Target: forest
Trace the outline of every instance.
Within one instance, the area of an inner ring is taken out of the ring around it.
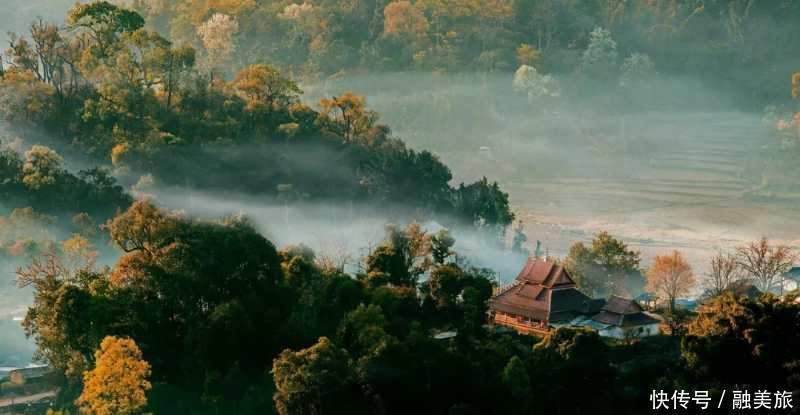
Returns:
[[[42,388],[0,377],[0,407],[13,398],[51,391],[46,404],[15,406],[16,413],[81,414],[530,414],[641,413],[653,409],[655,391],[707,391],[713,400],[732,390],[787,392],[800,391],[800,292],[776,285],[800,258],[795,206],[800,190],[793,164],[800,145],[800,57],[793,48],[800,33],[800,4],[794,1],[714,0],[313,0],[95,0],[54,6],[64,17],[34,0],[14,18],[0,17],[7,44],[0,62],[0,332],[0,366],[47,365]],[[569,270],[580,291],[592,297],[657,295],[666,300],[653,310],[662,316],[659,336],[612,339],[584,327],[560,327],[533,337],[489,324],[491,298],[511,281],[528,256],[547,258]],[[658,239],[638,228],[665,226],[639,214],[656,202],[702,209],[710,224],[690,229],[689,210]],[[626,207],[624,227],[606,216],[605,203]],[[22,326],[26,340],[13,340],[11,324]],[[726,227],[759,227],[754,233],[735,232]],[[679,306],[687,297],[700,303],[695,309]]]

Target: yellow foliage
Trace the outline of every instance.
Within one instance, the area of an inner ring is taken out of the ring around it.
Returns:
[[[541,55],[540,51],[536,48],[528,44],[523,43],[516,49],[517,57],[518,61],[520,65],[525,65],[534,66],[534,63],[539,60]]]
[[[62,250],[64,257],[66,268],[73,270],[84,270],[93,268],[99,255],[92,243],[84,237],[78,234],[73,234],[71,238],[62,241]]]
[[[82,414],[101,415],[125,415],[137,413],[147,405],[146,393],[151,389],[151,384],[147,379],[150,375],[150,365],[143,360],[141,351],[132,339],[108,336],[103,339],[99,349],[95,353],[96,362],[95,368],[84,373],[84,388],[76,402]]]
[[[688,294],[695,283],[695,277],[691,267],[680,252],[676,250],[669,255],[656,256],[653,265],[647,270],[647,291],[654,293],[669,301],[670,307],[674,306],[674,300],[680,296]]]
[[[390,2],[384,9],[384,34],[406,34],[416,37],[420,37],[425,35],[428,29],[428,22],[422,11],[406,0]]]
[[[112,164],[117,167],[121,165],[123,156],[130,151],[130,146],[126,143],[121,143],[116,145],[112,148],[111,157]]]
[[[800,97],[800,72],[797,72],[792,75],[792,98],[796,98]]]

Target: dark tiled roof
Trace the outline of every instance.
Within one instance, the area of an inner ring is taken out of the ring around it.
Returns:
[[[636,314],[624,316],[622,323],[622,327],[639,326],[644,325],[655,324],[661,321],[642,312]]]
[[[612,295],[599,313],[591,318],[600,323],[624,327],[638,326],[658,323],[658,320],[646,314],[638,303],[634,300]]]
[[[605,305],[607,300],[600,298],[602,299],[590,299],[585,305],[583,312],[585,314],[594,314],[600,312]]]
[[[622,321],[622,315],[620,314],[613,313],[606,311],[602,311],[596,315],[591,319],[605,324],[614,325],[620,326]]]
[[[643,311],[642,307],[635,301],[631,299],[620,297],[615,295],[611,295],[602,310],[617,314],[622,314],[622,315],[639,313]]]
[[[567,311],[580,311],[584,310],[591,299],[586,295],[574,288],[570,288],[566,289],[551,290],[551,300],[550,309],[552,313]]]

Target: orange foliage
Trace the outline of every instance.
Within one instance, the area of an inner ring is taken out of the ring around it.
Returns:
[[[647,291],[654,293],[669,301],[670,311],[674,308],[674,300],[680,296],[688,294],[690,290],[695,284],[695,277],[691,267],[680,252],[676,250],[669,255],[657,256],[653,264],[647,272]]]
[[[406,0],[390,2],[384,9],[384,34],[407,34],[417,37],[424,36],[428,29],[428,22],[422,11]]]
[[[143,360],[141,351],[132,339],[108,336],[103,339],[99,349],[95,353],[96,362],[94,370],[84,372],[84,389],[76,402],[83,414],[104,415],[125,415],[137,413],[147,405],[146,392],[151,389],[151,384],[147,379],[150,374],[150,365]]]

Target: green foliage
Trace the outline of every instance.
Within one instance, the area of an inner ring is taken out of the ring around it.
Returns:
[[[31,207],[40,212],[55,215],[67,215],[70,219],[73,215],[83,213],[98,219],[105,220],[120,210],[128,207],[132,200],[105,169],[97,168],[80,171],[75,175],[63,168],[61,156],[48,147],[37,145],[27,152],[24,161],[13,151],[0,148],[0,195],[7,206]]]
[[[416,224],[404,229],[389,227],[384,245],[375,248],[371,256],[388,247],[404,253],[392,263],[404,276],[419,272],[419,278],[381,284],[318,265],[317,255],[304,245],[287,247],[279,253],[242,218],[229,218],[221,222],[200,222],[165,212],[140,200],[106,226],[113,243],[126,252],[111,269],[95,270],[90,263],[73,265],[58,255],[36,258],[18,274],[20,284],[33,286],[34,301],[22,324],[38,345],[38,357],[66,375],[60,402],[72,402],[80,392],[82,373],[96,364],[94,351],[106,336],[133,339],[152,368],[148,407],[154,413],[279,413],[283,414],[346,413],[475,412],[531,413],[541,411],[569,414],[586,413],[605,404],[625,413],[639,413],[641,401],[655,388],[707,387],[712,390],[740,385],[777,388],[796,387],[798,304],[765,296],[757,301],[721,296],[702,306],[697,317],[689,317],[689,332],[628,342],[606,341],[588,329],[556,328],[534,345],[534,339],[484,328],[487,305],[493,286],[491,273],[468,266],[453,253],[434,261],[434,246],[446,238],[446,234],[427,235]],[[589,254],[619,268],[636,266],[638,257],[612,238],[601,234]],[[69,243],[77,249],[83,246],[79,237]]]
[[[391,137],[391,130],[378,122],[378,114],[367,108],[365,98],[354,93],[321,99],[319,112],[300,102],[301,89],[277,64],[252,63],[232,71],[232,80],[200,70],[213,53],[182,44],[175,45],[160,34],[146,28],[142,15],[104,1],[77,5],[68,13],[68,30],[39,22],[31,27],[32,42],[19,36],[12,39],[12,66],[0,79],[0,112],[16,134],[27,138],[32,123],[102,166],[113,166],[115,175],[125,182],[136,182],[138,174],[149,174],[164,185],[189,186],[210,190],[224,190],[287,199],[283,189],[291,185],[293,200],[363,201],[398,210],[397,206],[410,204],[422,218],[437,216],[451,222],[478,223],[503,231],[511,219],[506,195],[487,180],[455,189],[450,186],[451,172],[434,154],[410,150],[399,140]],[[29,187],[50,186],[57,171],[33,171],[39,166],[31,165],[25,179]],[[216,30],[206,25],[197,30],[206,49],[221,42]],[[281,11],[285,25],[316,8]],[[207,23],[247,20],[215,12]],[[336,10],[337,19],[351,19],[353,10]],[[230,9],[243,12],[251,8],[241,5]],[[198,11],[198,22],[206,18],[202,9]],[[35,161],[48,159],[37,152]],[[315,39],[325,44],[325,35]],[[243,179],[241,171],[251,172]],[[331,54],[342,57],[341,50]]]
[[[355,374],[346,352],[335,345],[327,338],[323,337],[316,344],[306,349],[295,352],[286,349],[276,358],[272,368],[272,372],[277,390],[274,397],[278,412],[282,415],[330,413],[359,413],[356,402],[352,401],[356,391],[354,387]]]
[[[593,240],[591,247],[587,247],[581,242],[577,242],[571,247],[568,255],[564,262],[566,267],[575,279],[581,289],[591,295],[600,296],[615,293],[621,295],[634,296],[644,288],[644,278],[639,267],[641,259],[638,252],[628,249],[627,245],[604,231],[597,234]]]
[[[756,301],[727,294],[712,299],[698,310],[699,316],[689,324],[689,332],[682,342],[682,352],[697,381],[709,383],[715,386],[735,384],[782,388],[786,386],[796,387],[800,374],[800,363],[795,352],[800,344],[800,338],[797,334],[799,305],[793,302],[782,301],[768,294]],[[733,366],[728,362],[737,362]]]

